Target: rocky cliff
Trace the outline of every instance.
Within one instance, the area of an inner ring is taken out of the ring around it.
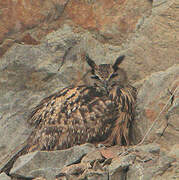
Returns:
[[[9,174],[32,178],[42,177],[49,179],[128,179],[179,179],[179,149],[179,122],[179,69],[178,38],[179,14],[177,10],[179,6],[178,0],[132,0],[38,0],[23,0],[0,1],[0,137],[0,168],[4,167],[4,158],[26,140],[31,131],[26,122],[28,116],[34,106],[38,104],[41,99],[71,84],[83,84],[88,82],[83,75],[89,70],[80,54],[85,52],[98,63],[111,63],[120,55],[124,54],[126,58],[121,67],[126,70],[129,80],[138,90],[136,117],[133,130],[134,137],[133,141],[136,145],[147,135],[143,144],[128,148],[119,147],[103,148],[96,148],[92,145],[87,144],[64,151],[54,152],[36,152],[17,160]],[[9,179],[10,177],[2,173],[0,179]],[[152,123],[154,125],[149,133]],[[59,156],[63,158],[58,160]]]

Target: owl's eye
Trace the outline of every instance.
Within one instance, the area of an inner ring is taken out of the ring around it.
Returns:
[[[96,79],[99,80],[99,77],[97,76],[91,76],[92,79]]]
[[[113,78],[117,76],[119,74],[115,73],[111,75],[110,78]]]

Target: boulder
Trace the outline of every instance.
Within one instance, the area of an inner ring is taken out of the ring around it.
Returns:
[[[95,149],[95,148],[96,147],[91,144],[86,144],[79,146],[75,146],[66,150],[56,151],[46,152],[48,151],[38,151],[27,154],[22,156],[18,158],[10,172],[10,176],[31,178],[40,177],[51,178],[55,178],[56,175],[59,174],[63,167],[80,162],[83,156],[84,156],[89,152]]]

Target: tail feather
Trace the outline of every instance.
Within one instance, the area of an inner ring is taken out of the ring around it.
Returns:
[[[5,172],[7,174],[9,174],[9,172],[12,167],[14,163],[17,159],[17,158],[26,153],[27,145],[28,147],[27,142],[25,142],[19,146],[12,151],[11,153],[6,156],[1,160],[0,161],[0,173]]]
[[[116,122],[110,136],[104,141],[101,143],[108,146],[110,146],[115,144],[120,145],[124,145],[124,144],[128,145],[130,144],[129,133],[129,126],[130,120],[129,122],[130,116],[129,114],[125,112],[121,112],[120,115],[116,121]],[[122,141],[125,140],[125,142]]]
[[[119,92],[119,87],[118,87],[112,91],[113,95],[112,97],[113,97],[116,95],[118,95],[117,96],[116,100],[118,104],[119,116],[116,120],[110,136],[102,143],[109,145],[115,145],[113,144],[123,145],[129,145],[130,143],[129,133],[131,124],[134,117],[135,108],[136,96],[137,92],[135,88],[131,86],[128,86],[124,88],[120,88],[120,93],[118,93],[116,94],[117,90]]]

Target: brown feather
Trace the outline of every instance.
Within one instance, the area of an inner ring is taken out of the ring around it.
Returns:
[[[86,142],[94,143],[98,143],[102,142],[111,145],[117,144],[122,145],[130,145],[129,131],[134,115],[136,96],[136,92],[135,88],[120,81],[117,79],[126,79],[126,74],[124,74],[125,78],[122,78],[122,74],[119,73],[117,66],[106,64],[96,65],[94,61],[87,56],[87,62],[92,68],[91,72],[96,79],[94,85],[88,86],[80,86],[68,87],[42,100],[41,102],[33,111],[28,122],[35,127],[35,128],[28,140],[28,152],[39,150],[48,150],[65,149],[75,145],[82,144]],[[115,75],[115,80],[112,80],[113,76]]]
[[[89,86],[84,85],[67,87],[58,92],[55,93],[44,99],[33,109],[28,121],[30,125],[34,126],[34,130],[27,140],[14,155],[11,159],[7,158],[7,160],[3,165],[3,170],[8,173],[14,162],[20,155],[37,150],[49,150],[47,151],[64,149],[87,142],[96,144],[99,143],[103,143],[107,145],[112,145],[116,144],[121,145],[129,145],[131,142],[129,134],[133,121],[135,113],[136,89],[126,83],[127,79],[125,71],[117,67],[123,61],[124,56],[118,57],[114,65],[106,64],[96,65],[94,61],[87,56],[86,59],[87,63],[91,66],[91,75],[93,80]]]

